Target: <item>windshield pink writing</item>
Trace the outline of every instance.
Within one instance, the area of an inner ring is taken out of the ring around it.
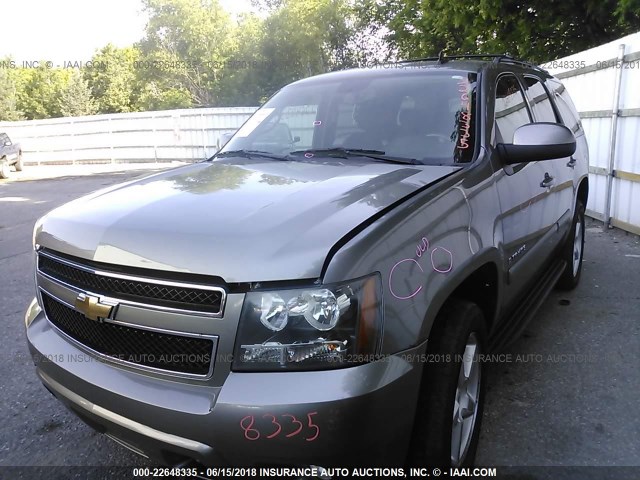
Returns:
[[[458,148],[463,149],[467,149],[469,146],[468,139],[470,138],[471,114],[469,111],[469,106],[468,83],[465,79],[458,82],[458,92],[462,94],[460,97],[462,109],[460,112],[459,120],[460,132],[459,143]]]
[[[390,292],[396,299],[403,300],[412,298],[419,294],[423,289],[423,285],[418,285],[414,288],[406,285],[408,283],[406,280],[412,276],[412,268],[416,267],[424,274],[424,269],[415,258],[405,258],[396,263],[390,270],[388,283]],[[436,246],[431,251],[429,256],[430,260],[430,266],[434,272],[445,274],[450,272],[453,267],[453,256],[451,251],[441,246]],[[416,256],[421,259],[430,248],[428,238],[422,237],[420,241],[416,246]],[[401,278],[405,278],[405,290],[411,290],[403,293],[397,293],[400,288]]]

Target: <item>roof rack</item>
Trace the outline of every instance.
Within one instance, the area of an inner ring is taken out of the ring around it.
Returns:
[[[494,59],[494,63],[503,63],[501,62],[507,63],[524,66],[542,71],[542,72],[546,72],[546,70],[536,64],[532,62],[521,60],[516,59],[507,55],[502,57]]]
[[[531,62],[520,60],[517,59],[508,54],[469,54],[445,55],[442,50],[437,57],[428,57],[404,60],[399,61],[398,63],[412,63],[428,61],[434,61],[440,64],[446,63],[450,60],[470,59],[474,60],[487,59],[491,59],[493,63],[506,63],[524,66],[546,72],[543,68]]]

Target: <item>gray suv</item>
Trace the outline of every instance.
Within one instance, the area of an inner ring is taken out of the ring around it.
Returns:
[[[504,56],[464,56],[403,62],[386,68],[341,71],[304,79],[283,88],[262,106],[212,159],[97,192],[51,211],[34,228],[37,294],[25,317],[28,344],[44,387],[87,423],[132,450],[168,464],[245,465],[467,465],[473,462],[482,418],[487,356],[518,336],[552,288],[575,288],[580,278],[588,184],[588,154],[583,127],[563,84],[536,66]]]

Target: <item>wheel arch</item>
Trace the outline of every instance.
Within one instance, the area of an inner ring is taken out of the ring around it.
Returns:
[[[473,260],[459,270],[456,276],[448,283],[446,288],[441,289],[433,298],[427,310],[422,327],[420,338],[423,340],[428,338],[433,327],[437,321],[439,312],[446,303],[456,298],[468,300],[478,305],[484,316],[488,333],[497,322],[501,295],[502,275],[500,271],[500,257],[497,249],[491,248],[480,254],[474,255]]]
[[[579,183],[576,195],[576,200],[581,200],[586,209],[587,204],[589,191],[589,183],[588,176],[586,175],[582,177]]]

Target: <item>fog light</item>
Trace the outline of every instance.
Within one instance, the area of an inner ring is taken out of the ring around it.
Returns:
[[[283,366],[289,363],[299,363],[311,360],[335,362],[343,362],[347,349],[347,341],[327,340],[320,338],[315,341],[303,343],[283,344],[276,342],[268,342],[263,344],[247,345],[241,345],[242,350],[243,348],[242,359],[245,362],[254,362],[277,363]]]

